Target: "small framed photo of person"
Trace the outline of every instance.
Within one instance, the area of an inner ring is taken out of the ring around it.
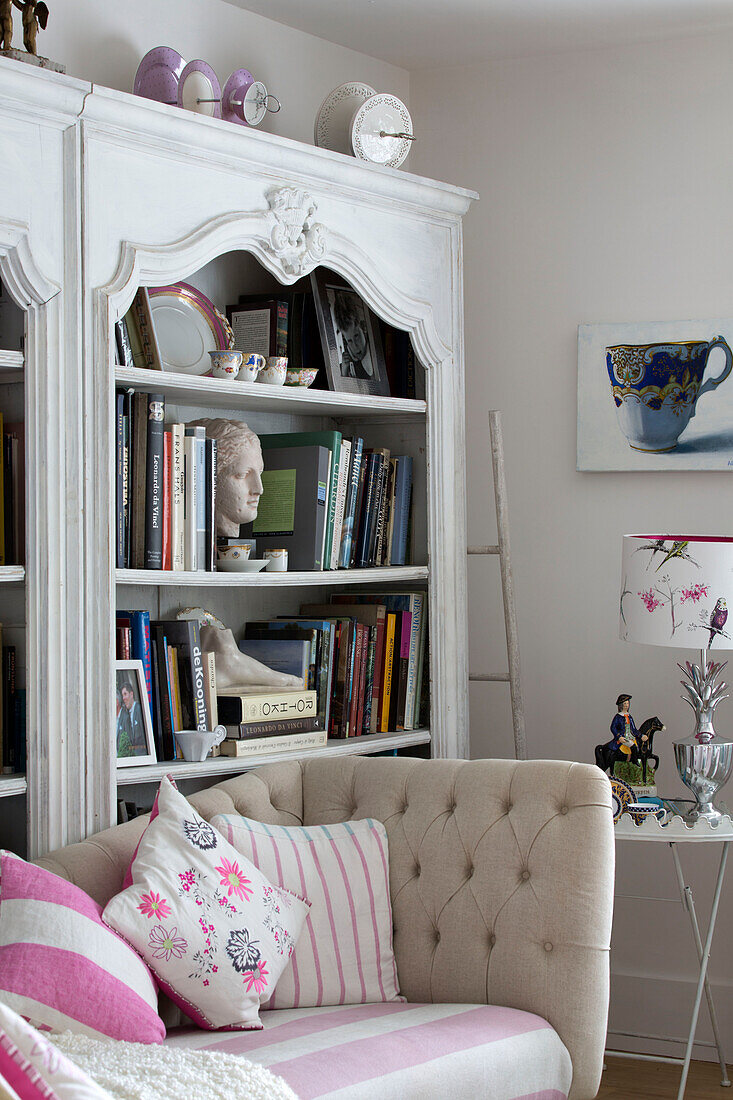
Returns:
[[[391,396],[386,370],[378,320],[357,292],[350,287],[339,283],[337,278],[319,267],[311,275],[314,298],[329,387],[334,391],[358,393],[380,396]]]
[[[115,741],[118,767],[157,763],[149,702],[142,661],[138,660],[116,661],[116,698]]]

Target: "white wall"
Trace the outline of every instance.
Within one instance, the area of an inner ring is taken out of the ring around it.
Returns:
[[[669,731],[657,736],[663,792],[683,796],[669,742],[691,731],[692,712],[680,699],[678,661],[693,653],[625,644],[617,639],[621,533],[645,530],[733,533],[730,482],[725,473],[576,473],[576,326],[581,322],[729,317],[733,287],[733,144],[731,128],[733,35],[508,61],[480,67],[411,75],[411,105],[418,135],[411,168],[482,192],[465,226],[469,543],[496,541],[485,415],[490,408],[502,409],[529,754],[592,761],[594,744],[606,740],[617,694],[629,691],[636,722],[660,714]],[[617,906],[612,1027],[684,1036],[692,997],[693,951],[686,919],[678,905],[620,900]],[[471,661],[475,671],[497,671],[506,665],[496,559],[469,559]],[[672,898],[677,892],[667,848],[625,844],[618,849],[618,891]],[[472,686],[472,755],[511,755],[511,726],[505,685]],[[713,959],[724,1033],[733,1034],[732,875]],[[681,852],[701,896],[709,897],[716,855]],[[719,709],[719,727],[733,731],[733,698]]]
[[[364,80],[380,91],[391,91],[405,99],[408,92],[408,76],[404,70],[284,26],[219,0],[125,0],[124,4],[113,0],[52,0],[48,28],[39,34],[38,52],[67,66],[67,74],[125,91],[131,91],[137,66],[146,51],[160,44],[176,48],[187,61],[201,58],[213,66],[222,86],[234,68],[246,67],[282,101],[283,109],[277,116],[269,115],[260,129],[312,143],[316,111],[329,90],[348,80]],[[22,45],[20,17],[16,12],[15,45]]]

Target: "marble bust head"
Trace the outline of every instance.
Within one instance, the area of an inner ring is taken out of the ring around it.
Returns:
[[[235,420],[202,418],[191,423],[205,428],[207,437],[217,440],[217,465],[215,519],[217,535],[231,538],[239,536],[240,524],[252,522],[257,516],[259,499],[263,491],[261,476],[264,464],[258,436],[243,421]]]

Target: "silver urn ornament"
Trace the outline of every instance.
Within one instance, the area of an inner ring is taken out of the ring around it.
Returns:
[[[729,696],[723,694],[727,686],[724,682],[716,683],[717,677],[727,663],[703,663],[704,672],[700,667],[687,662],[685,666],[678,666],[688,679],[681,682],[687,694],[683,697],[695,711],[696,727],[694,735],[674,743],[675,757],[681,781],[692,791],[697,805],[685,816],[690,825],[699,820],[706,820],[714,825],[718,824],[726,811],[715,804],[715,797],[733,773],[733,740],[716,734],[713,725],[714,712],[718,703]]]

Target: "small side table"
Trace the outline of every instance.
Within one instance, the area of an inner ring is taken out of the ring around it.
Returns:
[[[689,915],[699,963],[699,977],[684,1057],[655,1058],[623,1052],[625,1057],[663,1061],[681,1065],[682,1071],[676,1100],[683,1100],[703,993],[706,997],[722,1075],[721,1085],[727,1087],[731,1084],[727,1071],[712,993],[707,975],[709,959],[715,928],[730,846],[733,841],[733,821],[727,814],[717,827],[713,828],[704,820],[690,827],[678,816],[674,816],[664,825],[654,818],[648,818],[637,826],[628,814],[624,814],[615,825],[616,840],[667,844],[671,851],[680,893],[680,900]],[[721,846],[721,854],[714,892],[710,919],[703,943],[697,917],[692,889],[684,879],[678,848],[680,843],[705,844],[717,844]],[[634,1037],[666,1040],[664,1036],[650,1036],[637,1035]]]

